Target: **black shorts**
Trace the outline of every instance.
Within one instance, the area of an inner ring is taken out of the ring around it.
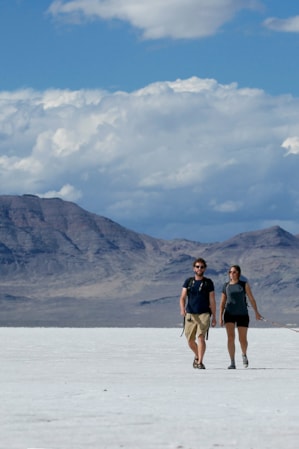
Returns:
[[[233,315],[228,312],[225,312],[224,315],[224,323],[232,323],[236,324],[237,327],[249,327],[249,315]]]

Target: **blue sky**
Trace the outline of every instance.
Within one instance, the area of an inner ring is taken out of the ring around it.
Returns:
[[[295,1],[189,0],[100,0],[49,1],[1,0],[0,5],[0,185],[2,194],[32,193],[45,197],[54,196],[75,202],[87,210],[110,218],[131,229],[162,238],[184,238],[201,241],[222,241],[238,233],[278,225],[298,235],[299,199],[298,162],[299,152],[299,85],[298,81],[299,8]]]

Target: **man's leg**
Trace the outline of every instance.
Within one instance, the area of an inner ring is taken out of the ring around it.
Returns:
[[[197,368],[198,360],[198,347],[196,341],[196,330],[197,326],[193,319],[191,315],[188,314],[186,317],[185,324],[185,335],[187,339],[187,342],[189,347],[192,351],[194,353],[193,368]]]
[[[188,340],[188,344],[190,348],[193,352],[196,358],[198,358],[198,346],[195,340],[193,338]]]
[[[202,334],[198,336],[198,362],[199,364],[203,363],[203,360],[206,348],[205,336],[206,335]]]

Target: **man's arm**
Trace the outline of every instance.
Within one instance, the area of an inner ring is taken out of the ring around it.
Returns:
[[[180,297],[180,312],[182,316],[185,316],[186,314],[186,308],[185,310],[186,305],[187,293],[187,288],[184,288],[183,286],[182,291]]]

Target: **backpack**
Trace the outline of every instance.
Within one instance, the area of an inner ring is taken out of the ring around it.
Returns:
[[[193,276],[194,277],[190,277],[188,280],[187,293],[188,298],[189,296],[190,290],[194,284],[195,282],[195,277]],[[205,277],[203,277],[203,283],[201,287],[201,288],[207,285],[207,282]]]
[[[195,282],[195,277],[193,276],[188,279],[187,294],[188,299],[189,297],[190,289],[191,289]],[[204,276],[202,286],[203,288],[206,284],[206,279]],[[209,328],[206,333],[206,340],[208,340]],[[210,308],[209,311],[211,317],[212,313],[211,309]],[[185,319],[184,322],[185,324]],[[184,328],[183,331],[184,333]]]

